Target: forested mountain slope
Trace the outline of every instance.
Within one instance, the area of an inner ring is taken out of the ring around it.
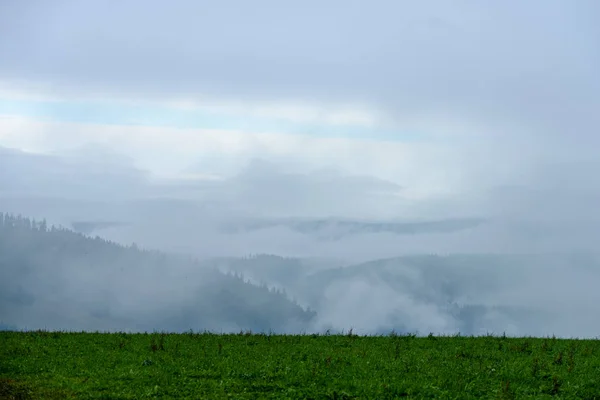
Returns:
[[[212,268],[208,268],[190,258],[139,249],[136,245],[125,247],[97,237],[91,238],[64,228],[48,227],[46,223],[0,213],[0,322],[23,329],[116,330],[150,331],[155,330],[183,331],[188,330],[235,331],[243,330],[264,331],[303,330],[314,316],[313,312],[305,310],[288,299],[282,292],[249,284],[240,277],[221,273]]]

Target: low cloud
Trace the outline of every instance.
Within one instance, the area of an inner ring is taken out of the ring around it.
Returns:
[[[28,215],[125,244],[134,242],[143,247],[199,257],[208,266],[243,274],[253,282],[285,290],[289,298],[317,312],[313,319],[279,326],[283,331],[353,331],[364,334],[390,331],[480,334],[488,332],[527,335],[593,336],[597,327],[590,319],[589,301],[599,266],[594,239],[600,232],[593,213],[595,201],[580,201],[582,194],[596,195],[596,187],[571,180],[564,194],[553,179],[532,179],[526,189],[503,187],[471,199],[480,220],[455,218],[462,208],[443,203],[445,198],[403,199],[404,186],[371,177],[348,175],[338,171],[287,172],[282,164],[257,160],[227,179],[190,181],[154,181],[139,171],[125,158],[113,156],[105,149],[87,148],[85,157],[34,154],[1,149],[4,177],[0,205],[5,212]],[[241,319],[222,319],[192,312],[183,292],[191,270],[143,269],[138,264],[121,273],[117,283],[108,269],[84,274],[76,260],[24,278],[13,266],[3,264],[4,282],[12,282],[12,289],[0,301],[4,308],[0,315],[4,324],[26,328],[36,321],[49,328],[122,329],[164,329],[185,330],[187,326],[217,330],[235,330],[246,324],[258,330],[264,324]],[[57,290],[65,295],[48,303],[64,311],[61,317],[27,302],[28,295],[44,296]],[[189,311],[178,319],[164,319],[166,310],[175,306]],[[423,212],[421,219],[391,218],[394,209],[409,216],[411,209]],[[97,178],[95,161],[115,172]],[[141,292],[126,294],[125,285],[137,279]],[[247,259],[247,255],[263,253],[287,257]],[[79,299],[80,307],[63,308],[61,304]],[[425,213],[429,208],[446,217],[440,220]],[[22,173],[26,170],[30,187],[23,187]],[[552,168],[531,177],[553,176]],[[130,308],[120,306],[111,299],[132,303]],[[61,178],[46,186],[48,175]],[[140,307],[145,296],[157,299]],[[93,185],[91,190],[81,190],[81,184]],[[39,319],[36,313],[45,313],[47,320]],[[199,274],[195,282],[200,285],[204,278]],[[288,257],[300,257],[299,263]],[[377,210],[384,203],[386,210]]]

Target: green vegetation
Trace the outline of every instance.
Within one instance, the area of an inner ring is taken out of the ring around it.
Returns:
[[[138,334],[68,333],[37,331],[33,332],[0,332],[0,399],[93,398],[98,399],[171,398],[233,398],[250,399],[265,398],[360,399],[415,398],[516,399],[529,398],[600,399],[600,340],[565,340],[552,338],[462,337],[421,337],[396,335],[369,337],[351,335],[276,335],[241,333],[237,335],[195,334]]]

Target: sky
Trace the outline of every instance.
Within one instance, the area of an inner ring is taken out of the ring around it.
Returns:
[[[40,152],[64,151],[95,143],[132,157],[136,165],[161,177],[187,174],[225,175],[234,173],[252,158],[276,159],[300,170],[328,167],[383,178],[411,188],[414,197],[462,191],[478,186],[523,184],[539,163],[577,159],[593,159],[599,118],[595,111],[600,103],[600,29],[595,22],[600,12],[596,1],[460,2],[356,1],[303,2],[294,5],[273,1],[174,1],[167,7],[158,1],[95,2],[60,1],[2,2],[0,12],[0,142],[2,146]]]
[[[169,1],[144,0],[87,2],[74,0],[0,1],[0,209],[67,222],[119,222],[101,233],[123,244],[133,241],[163,250],[237,256],[263,252],[287,256],[344,257],[356,262],[408,253],[548,252],[576,250],[597,251],[600,154],[600,3],[593,0],[474,1],[342,0],[287,2],[273,0]],[[406,236],[369,232],[369,220],[361,232],[336,241],[299,233],[282,225],[240,234],[216,231],[220,223],[253,225],[253,218],[305,217],[324,218],[334,216],[350,220],[478,217],[495,222],[457,233]],[[535,269],[514,276],[520,285],[507,284],[503,299],[523,304],[549,299],[566,304],[563,313],[543,329],[574,319],[588,327],[589,313],[568,311],[588,304],[584,295],[594,292],[592,274],[571,272],[568,260],[563,271],[541,277]],[[382,319],[386,304],[412,311],[415,305],[401,296],[390,302],[385,279],[372,283],[360,277],[350,282],[333,282],[328,295],[353,304],[333,303],[327,314],[343,326],[352,317]],[[155,199],[157,190],[167,194],[201,192],[205,203]],[[446,326],[433,312],[420,326]],[[12,189],[31,198],[3,196]],[[152,200],[138,203],[138,192]],[[366,311],[356,314],[360,302]]]

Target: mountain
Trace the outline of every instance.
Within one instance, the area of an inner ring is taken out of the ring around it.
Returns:
[[[46,223],[0,213],[0,321],[7,325],[30,329],[44,328],[67,330],[105,330],[148,331],[157,330],[180,331],[189,330],[234,331],[246,330],[259,331],[295,331],[305,328],[314,316],[314,312],[305,310],[288,299],[283,292],[250,284],[238,276],[224,274],[189,258],[140,249],[135,245],[124,247],[97,237],[91,238],[64,228],[48,227]]]
[[[316,310],[317,314],[311,325],[313,331],[346,331],[351,328],[358,334],[385,334],[390,332],[427,334],[431,332],[448,334],[479,335],[487,333],[517,335],[595,336],[599,326],[596,319],[589,317],[595,315],[594,302],[599,300],[596,287],[600,272],[600,255],[593,253],[556,253],[552,254],[484,254],[414,255],[347,264],[333,260],[307,260],[266,255],[258,255],[242,259],[221,259],[213,261],[220,269],[250,277],[254,280],[283,289],[301,304]]]
[[[310,306],[318,311],[320,319],[327,320],[332,315],[347,315],[348,321],[359,309],[378,310],[377,326],[371,324],[370,328],[383,332],[390,330],[432,332],[460,332],[465,335],[506,332],[515,335],[547,335],[551,333],[564,336],[579,334],[591,335],[599,327],[586,316],[592,311],[590,294],[595,292],[595,283],[600,276],[600,255],[596,253],[548,253],[544,254],[468,254],[403,256],[318,271],[306,277],[305,288],[309,288],[313,296]],[[331,305],[333,299],[340,303],[339,308]],[[359,323],[371,319],[354,318]],[[345,303],[356,307],[343,307]]]
[[[326,240],[337,240],[346,236],[373,233],[391,233],[401,235],[408,235],[432,233],[450,233],[478,227],[487,221],[480,218],[462,218],[404,222],[398,221],[358,220],[339,218],[332,218],[314,219],[284,218],[272,219],[264,218],[247,221],[225,224],[223,231],[228,232],[247,232],[276,227],[284,227],[296,232]]]

